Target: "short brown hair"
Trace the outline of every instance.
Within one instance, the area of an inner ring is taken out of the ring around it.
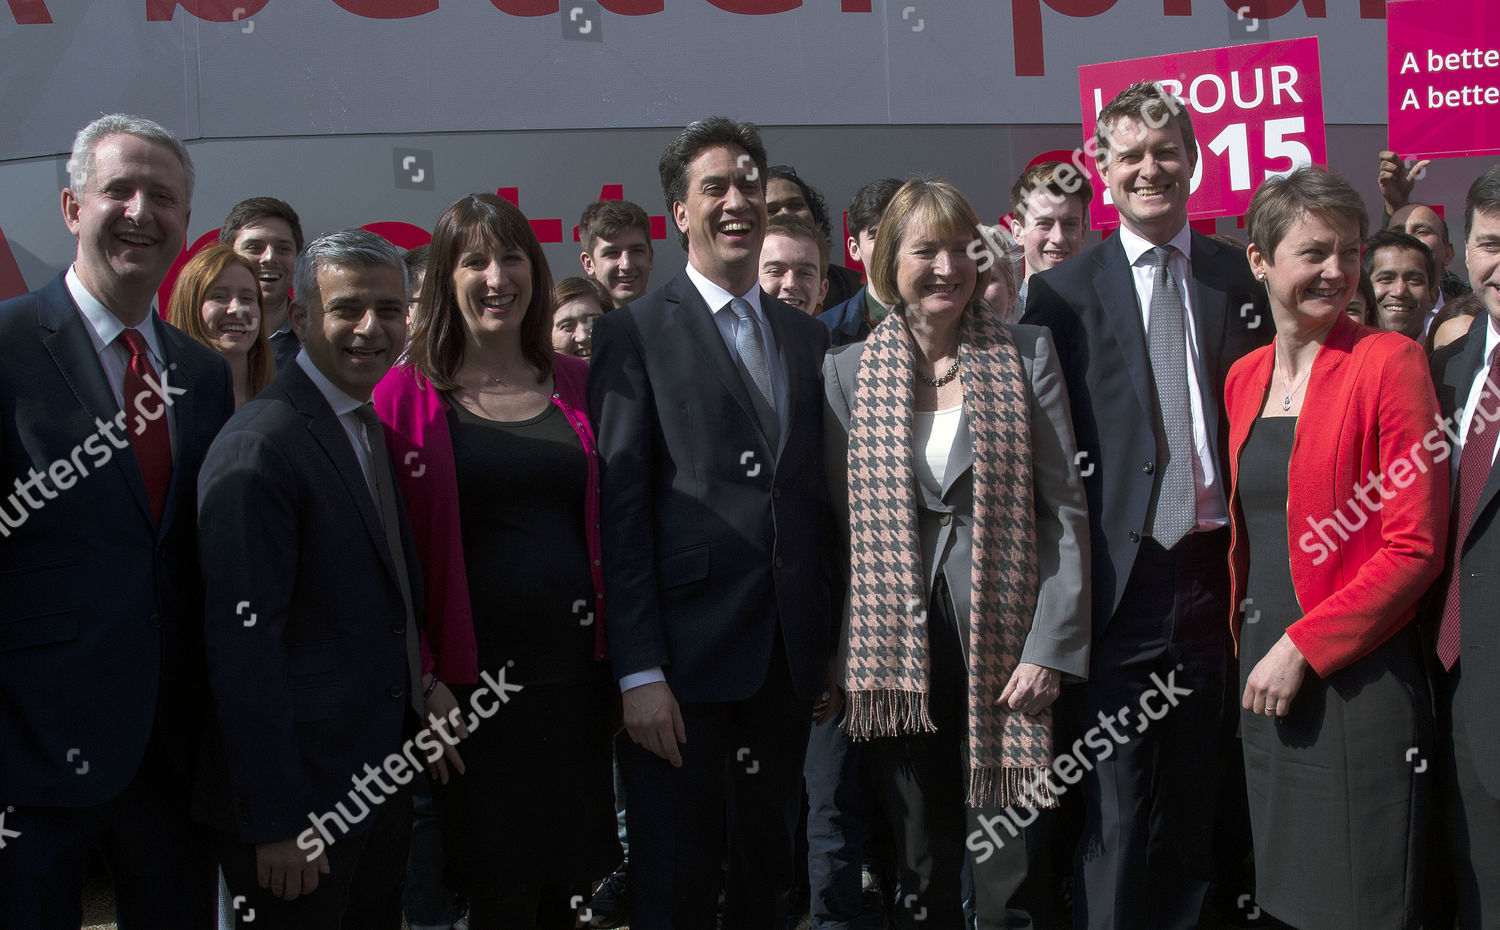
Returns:
[[[204,345],[219,350],[215,341],[210,335],[202,318],[202,306],[212,285],[228,266],[237,265],[249,272],[252,282],[257,281],[257,270],[251,262],[227,246],[215,244],[207,246],[194,255],[182,269],[174,284],[168,306],[167,321]],[[254,341],[247,355],[249,392],[252,397],[269,384],[275,374],[272,354],[262,318]],[[258,282],[255,297],[258,308],[262,309]]]
[[[262,196],[243,200],[232,207],[219,231],[219,243],[232,247],[238,232],[246,226],[267,218],[278,218],[286,222],[291,230],[296,250],[300,255],[304,247],[304,237],[298,214],[289,204],[277,198]]]
[[[1096,165],[1101,171],[1108,162],[1113,129],[1120,119],[1129,117],[1155,129],[1170,123],[1178,126],[1184,145],[1184,155],[1190,167],[1196,165],[1198,156],[1191,116],[1185,103],[1153,81],[1140,81],[1117,94],[1098,115],[1095,127]]]
[[[898,306],[901,302],[895,268],[898,249],[907,230],[914,220],[924,221],[941,235],[976,235],[979,224],[975,210],[959,190],[949,182],[932,179],[913,179],[903,184],[882,213],[874,245],[872,260],[867,266],[869,281],[877,296],[885,297]],[[969,295],[969,303],[973,304],[982,296],[989,282],[990,270],[986,268],[977,272],[974,294]]]
[[[1255,192],[1246,213],[1246,230],[1250,241],[1273,265],[1275,250],[1293,223],[1302,216],[1313,215],[1331,223],[1340,219],[1357,219],[1360,239],[1368,234],[1368,214],[1358,193],[1341,175],[1325,167],[1309,165],[1299,168],[1286,175],[1267,179]]]
[[[571,276],[558,281],[554,289],[554,309],[574,300],[589,298],[597,303],[605,314],[614,308],[611,296],[607,290],[593,278],[581,276]]]
[[[778,234],[787,237],[808,240],[815,244],[818,251],[821,274],[826,275],[829,263],[830,243],[828,235],[814,223],[803,217],[787,213],[783,213],[769,218],[766,230],[766,235]]]
[[[1056,161],[1045,161],[1032,166],[1022,173],[1011,188],[1009,195],[1013,215],[1021,222],[1027,222],[1025,211],[1027,197],[1034,192],[1041,193],[1056,201],[1060,201],[1067,197],[1079,197],[1086,213],[1093,198],[1093,188],[1086,175],[1072,165]]]
[[[444,211],[434,229],[427,272],[422,286],[408,351],[412,366],[441,391],[457,389],[456,375],[463,362],[467,328],[459,311],[452,279],[459,256],[464,250],[481,247],[491,250],[518,248],[526,254],[531,267],[531,300],[525,311],[519,334],[523,357],[538,370],[540,384],[552,373],[553,352],[550,337],[554,311],[552,275],[541,246],[526,217],[513,204],[491,193],[480,193],[463,196]]]
[[[629,230],[639,229],[650,246],[651,234],[649,218],[643,209],[632,202],[620,200],[601,200],[590,204],[582,213],[579,225],[579,238],[584,251],[592,254],[599,240],[611,241],[617,239]]]

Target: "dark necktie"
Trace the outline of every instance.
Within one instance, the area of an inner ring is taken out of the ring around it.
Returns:
[[[747,387],[751,389],[754,405],[768,443],[774,452],[778,444],[779,424],[765,346],[760,329],[752,314],[752,306],[742,298],[734,298],[729,305],[736,318],[735,343],[740,362],[750,381]]]
[[[1460,655],[1460,597],[1461,555],[1465,539],[1471,526],[1475,509],[1489,475],[1500,425],[1497,421],[1497,401],[1500,397],[1500,386],[1496,379],[1496,359],[1500,354],[1499,349],[1492,355],[1478,394],[1460,457],[1456,507],[1453,515],[1455,532],[1448,590],[1437,636],[1437,654],[1445,669],[1451,670]]]
[[[149,358],[147,345],[139,330],[124,328],[118,338],[131,354],[123,381],[124,408],[133,449],[145,486],[155,521],[159,524],[163,514],[172,474],[172,455],[164,392],[152,388],[151,384],[161,384]],[[147,395],[144,399],[137,401],[141,394]]]
[[[1192,468],[1193,438],[1189,396],[1183,300],[1167,263],[1173,251],[1169,245],[1152,249],[1156,268],[1150,304],[1148,349],[1156,391],[1160,423],[1158,458],[1165,451],[1165,462],[1150,522],[1152,536],[1164,549],[1170,549],[1196,525],[1196,495]]]
[[[370,483],[395,569],[406,615],[405,629],[410,691],[413,707],[420,719],[423,714],[420,649],[405,555],[400,532],[400,521],[394,475],[385,442],[382,424],[372,404],[366,403],[353,412],[364,427],[370,454]]]

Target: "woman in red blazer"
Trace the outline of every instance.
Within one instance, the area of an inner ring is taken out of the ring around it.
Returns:
[[[1422,834],[1432,723],[1414,616],[1416,602],[1441,570],[1448,511],[1448,451],[1424,355],[1415,341],[1355,323],[1343,312],[1358,282],[1367,215],[1356,191],[1327,169],[1304,168],[1261,185],[1247,213],[1252,271],[1266,284],[1277,335],[1273,343],[1236,362],[1225,382],[1230,429],[1233,619],[1243,689],[1241,721],[1257,875],[1256,903],[1269,914],[1302,930],[1405,930],[1419,926]]]

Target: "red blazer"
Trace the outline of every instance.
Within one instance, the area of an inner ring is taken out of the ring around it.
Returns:
[[[1340,314],[1316,357],[1308,381],[1290,458],[1287,519],[1291,577],[1303,616],[1286,630],[1314,670],[1324,678],[1369,653],[1412,619],[1418,599],[1442,571],[1449,509],[1449,446],[1441,422],[1427,362],[1418,344],[1402,335],[1359,325]],[[1226,382],[1227,413],[1230,421],[1232,633],[1237,647],[1248,562],[1244,519],[1237,493],[1241,451],[1266,398],[1274,362],[1274,343],[1245,355],[1231,369]]]

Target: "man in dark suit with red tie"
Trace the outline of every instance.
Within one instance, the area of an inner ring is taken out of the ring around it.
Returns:
[[[786,921],[799,787],[814,701],[827,685],[831,629],[828,551],[830,511],[823,475],[821,363],[828,337],[824,326],[759,289],[757,263],[767,222],[764,151],[755,128],[716,116],[691,125],[670,144],[659,165],[664,192],[687,252],[689,267],[660,288],[598,320],[588,395],[602,463],[602,531],[609,642],[632,745],[621,761],[628,794],[633,928],[695,930],[713,926],[727,816],[729,864],[723,927],[767,930]]]
[[[1432,594],[1429,624],[1434,630],[1434,696],[1438,716],[1439,754],[1436,766],[1440,800],[1433,822],[1442,825],[1451,861],[1452,886],[1460,930],[1491,928],[1500,914],[1500,663],[1500,627],[1494,607],[1500,595],[1496,566],[1500,564],[1500,469],[1494,468],[1497,435],[1500,431],[1500,179],[1500,165],[1492,166],[1471,185],[1465,207],[1466,262],[1474,292],[1482,299],[1486,312],[1477,315],[1465,336],[1435,353],[1431,364],[1439,402],[1452,439],[1461,439],[1456,458],[1448,569]]]
[[[194,178],[190,157],[174,135],[148,119],[111,114],[82,129],[74,145],[61,211],[79,246],[72,266],[40,290],[0,304],[0,494],[12,490],[0,509],[0,855],[0,925],[10,930],[77,930],[86,867],[93,849],[102,848],[115,880],[117,920],[122,930],[200,930],[214,922],[217,884],[206,836],[189,818],[190,781],[207,701],[202,642],[203,598],[196,544],[196,479],[210,442],[234,409],[228,368],[218,355],[159,319],[152,299],[185,240]]]

